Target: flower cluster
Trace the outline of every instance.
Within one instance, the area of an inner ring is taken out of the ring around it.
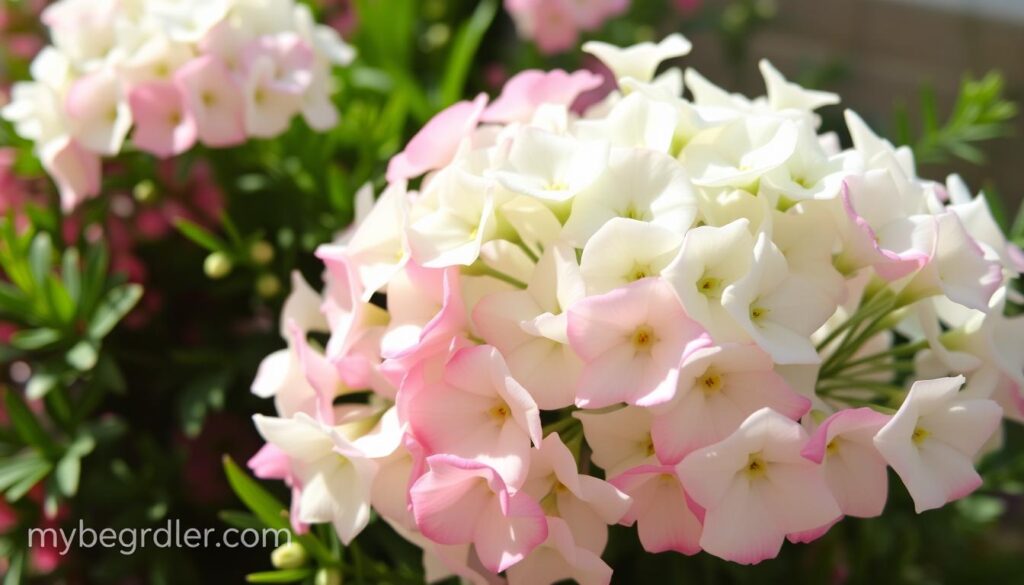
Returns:
[[[581,32],[597,30],[608,20],[625,12],[630,7],[630,0],[505,0],[504,6],[514,21],[519,35],[523,38],[533,40],[541,51],[548,54],[562,53],[576,46]]]
[[[921,512],[963,497],[982,482],[972,463],[1006,416],[1024,415],[1024,321],[1003,316],[1013,280],[1024,267],[1024,255],[1002,237],[982,197],[972,198],[956,176],[944,185],[916,177],[912,154],[878,137],[851,111],[845,117],[855,146],[843,151],[835,134],[819,134],[815,108],[839,102],[837,95],[800,88],[762,61],[768,95],[753,100],[721,90],[692,70],[669,69],[656,77],[660,62],[687,54],[690,43],[678,35],[623,49],[598,42],[583,46],[615,72],[619,89],[577,117],[569,106],[601,80],[588,73],[522,71],[491,101],[485,95],[452,106],[433,118],[389,164],[387,188],[372,207],[368,190],[360,193],[356,226],[316,253],[326,266],[322,296],[296,274],[279,326],[288,346],[264,359],[252,391],[275,400],[278,416],[254,418],[268,445],[249,463],[259,476],[289,482],[295,526],[330,521],[346,544],[368,523],[371,507],[398,532],[424,549],[429,580],[451,572],[480,583],[503,571],[509,583],[608,583],[612,571],[601,559],[609,524],[636,524],[641,544],[649,551],[706,552],[742,564],[777,556],[783,542],[815,540],[844,516],[881,515],[887,497],[887,466],[895,469]]]
[[[51,34],[53,44],[44,48],[32,63],[32,81],[14,84],[10,103],[1,111],[22,137],[34,141],[39,158],[60,189],[63,208],[68,210],[100,191],[101,157],[119,154],[131,130],[133,147],[163,158],[180,154],[198,142],[213,148],[240,144],[250,137],[270,138],[284,132],[299,113],[313,129],[324,130],[336,124],[331,65],[349,63],[353,52],[332,28],[316,24],[308,7],[293,0],[142,0],[130,3],[119,0],[61,0],[46,8],[41,17]]]

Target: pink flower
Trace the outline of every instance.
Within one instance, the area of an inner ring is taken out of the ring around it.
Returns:
[[[198,132],[195,120],[190,111],[185,108],[184,98],[179,87],[171,83],[155,81],[137,85],[131,91],[128,98],[135,122],[133,141],[136,146],[161,158],[178,155],[192,147],[196,140]]]
[[[507,573],[509,585],[530,585],[570,581],[584,585],[606,585],[611,582],[612,570],[595,552],[577,545],[567,523],[560,518],[550,517],[546,519],[548,524],[548,538],[521,561],[508,569]]]
[[[70,137],[62,137],[45,144],[40,151],[40,160],[50,176],[55,180],[59,190],[62,210],[69,212],[82,202],[99,194],[101,179],[101,166],[99,156],[87,150]]]
[[[464,101],[456,103],[435,115],[407,144],[405,150],[393,157],[389,163],[387,171],[387,179],[390,183],[417,177],[425,173],[445,166],[451,162],[464,138],[468,137],[476,127],[486,106],[488,99],[485,94],[481,94],[472,101]]]
[[[843,514],[856,517],[878,517],[884,509],[888,491],[887,465],[872,442],[875,435],[889,420],[888,416],[866,407],[842,410],[824,420],[811,436],[802,453],[809,460],[823,465],[827,483]]]
[[[541,503],[550,520],[557,516],[569,528],[574,544],[598,554],[603,551],[607,542],[607,525],[618,523],[630,507],[630,498],[611,484],[590,475],[579,473],[575,458],[562,441],[558,433],[549,433],[531,457],[529,475],[522,489]]]
[[[484,112],[481,119],[485,122],[507,123],[514,122],[528,122],[540,104],[550,104],[570,106],[580,94],[600,86],[603,80],[600,76],[583,69],[570,74],[562,70],[545,71],[538,70],[526,70],[517,74],[507,81],[500,95]]]
[[[700,544],[703,510],[690,500],[674,468],[670,466],[645,465],[634,468],[611,479],[611,483],[632,497],[632,505],[621,523],[628,526],[636,523],[641,543],[646,551],[656,553],[672,550],[689,555],[695,554],[701,550]]]
[[[410,490],[413,514],[417,525],[424,536],[440,544],[454,545],[472,543],[484,567],[495,573],[504,571],[521,560],[548,538],[548,525],[539,504],[523,492],[511,492],[498,472],[482,463],[449,455],[435,455],[427,458],[428,471],[416,481]]]
[[[678,389],[675,399],[663,408],[656,410],[652,426],[652,436],[659,459],[665,464],[675,464],[693,450],[715,443],[727,437],[751,414],[764,407],[768,407],[792,419],[800,419],[812,406],[809,400],[792,389],[781,376],[774,372],[771,357],[754,345],[725,344],[697,349],[685,357],[680,369]]]
[[[724,559],[744,564],[754,564],[777,555],[784,539],[803,540],[804,534],[827,528],[841,516],[841,512],[827,485],[822,469],[802,456],[801,452],[807,442],[807,434],[798,423],[765,407],[751,415],[725,440],[691,453],[677,467],[680,478],[694,501],[706,510],[700,545],[706,551]]]
[[[491,346],[477,346],[457,351],[444,367],[443,373],[438,380],[419,367],[411,373],[400,390],[398,401],[402,419],[408,422],[412,434],[428,453],[445,453],[477,460],[501,474],[503,481],[515,489],[522,485],[529,466],[531,443],[539,445],[541,440],[541,426],[538,407],[528,393],[511,377],[499,352]]]
[[[657,464],[651,430],[652,417],[648,409],[629,406],[607,413],[578,411],[572,415],[582,422],[586,442],[593,452],[592,457],[593,462],[604,470],[606,477],[614,477],[634,467]]]
[[[675,394],[681,360],[691,352],[710,343],[710,338],[699,324],[689,318],[669,285],[659,278],[645,278],[605,294],[586,298],[573,305],[568,312],[568,335],[571,346],[585,362],[577,393],[577,406],[599,409],[620,402],[646,406],[663,403],[671,399]]]
[[[175,73],[174,80],[185,97],[186,106],[194,118],[198,133],[199,140],[210,147],[223,147],[241,144],[246,138],[244,122],[244,98],[242,92],[225,64],[220,58],[210,55],[204,55],[189,61]]]
[[[629,0],[505,0],[505,7],[515,22],[519,34],[524,38],[534,40],[541,51],[548,54],[560,53],[572,48],[577,44],[580,31],[596,30],[608,19],[625,11],[629,5]]]

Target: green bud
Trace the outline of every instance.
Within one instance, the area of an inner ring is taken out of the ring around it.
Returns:
[[[343,582],[341,573],[335,569],[320,568],[316,573],[314,583],[316,585],[342,585]]]
[[[256,289],[258,294],[264,298],[271,298],[279,294],[282,288],[280,280],[274,275],[268,273],[260,276],[256,283]]]
[[[154,202],[158,198],[156,186],[151,180],[143,180],[136,184],[133,189],[133,196],[138,203],[146,204]]]
[[[224,252],[213,252],[207,256],[204,262],[204,271],[207,276],[212,279],[219,279],[228,275],[233,268],[233,264],[230,258]]]
[[[302,545],[297,542],[289,542],[274,550],[271,554],[271,560],[272,564],[275,568],[284,570],[300,568],[306,564],[308,560],[308,555]]]
[[[273,246],[266,241],[260,240],[252,244],[249,251],[250,257],[252,261],[259,265],[263,265],[267,264],[273,260],[275,253]]]

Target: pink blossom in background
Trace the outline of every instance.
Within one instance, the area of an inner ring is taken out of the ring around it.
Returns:
[[[576,46],[581,32],[597,30],[608,20],[625,12],[629,7],[629,0],[505,0],[504,6],[514,21],[520,36],[525,39],[534,41],[542,52],[552,54],[564,52]]]
[[[163,159],[188,151],[197,141],[209,147],[236,146],[253,137],[273,138],[289,128],[293,119],[301,115],[313,131],[324,131],[336,125],[338,115],[331,96],[337,88],[331,79],[331,67],[350,63],[356,54],[334,28],[315,22],[308,7],[286,0],[269,7],[247,10],[228,8],[235,3],[211,0],[188,3],[57,0],[46,4],[41,18],[27,16],[37,5],[16,10],[5,6],[0,25],[6,32],[0,40],[0,55],[24,61],[35,55],[30,68],[33,79],[14,83],[10,104],[5,97],[0,115],[11,123],[18,134],[33,142],[46,170],[58,185],[65,213],[99,193],[101,172],[100,157],[117,157],[128,139],[137,148]],[[41,37],[20,30],[35,30],[40,23],[46,27],[53,44],[45,46]],[[350,17],[354,14],[347,2],[339,14]]]
[[[673,4],[677,11],[684,15],[690,15],[695,13],[700,10],[703,5],[703,0],[674,0]]]

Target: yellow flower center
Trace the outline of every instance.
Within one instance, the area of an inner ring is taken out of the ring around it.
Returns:
[[[658,341],[653,328],[646,324],[640,326],[635,329],[632,335],[632,343],[636,351],[650,351],[653,345]]]
[[[697,290],[702,294],[709,298],[716,297],[720,294],[722,281],[721,279],[713,277],[706,276],[697,281]]]
[[[494,420],[500,424],[504,423],[511,415],[510,409],[506,403],[502,402],[489,409],[489,414]]]
[[[632,268],[627,275],[627,280],[631,282],[643,279],[654,274],[654,272],[649,264],[644,264],[636,263]]]
[[[826,446],[826,453],[829,455],[834,455],[838,452],[839,448],[838,438],[833,438]]]
[[[747,463],[745,467],[745,471],[748,477],[752,479],[763,477],[767,471],[767,465],[762,457],[760,452],[749,455]]]
[[[770,311],[769,309],[762,307],[755,306],[750,308],[750,319],[755,323],[759,321],[767,315]]]
[[[911,438],[913,443],[919,446],[930,436],[930,432],[920,427],[916,427],[913,432]]]
[[[724,384],[722,376],[713,370],[709,369],[704,374],[704,375],[697,379],[697,387],[701,389],[706,395],[714,394],[721,390]]]

